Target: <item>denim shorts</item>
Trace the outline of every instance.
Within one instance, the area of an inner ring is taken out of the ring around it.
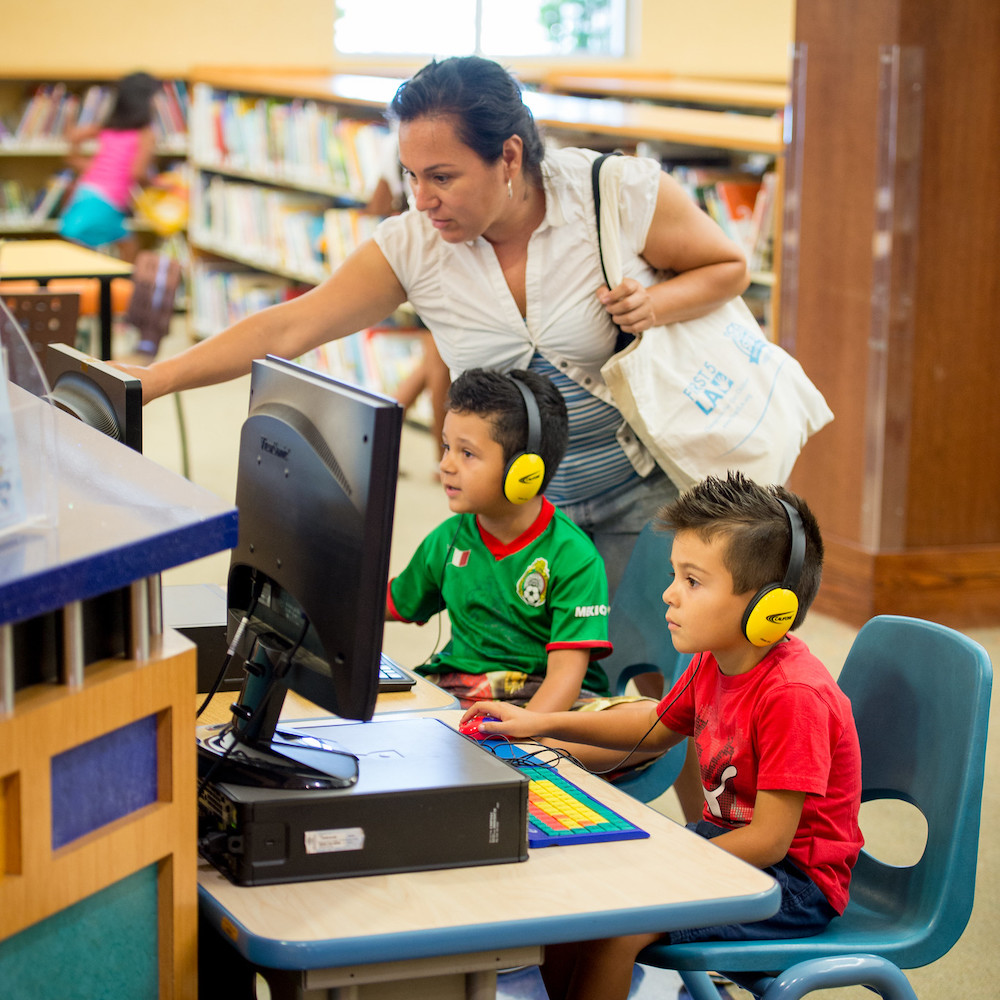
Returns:
[[[786,857],[776,865],[762,869],[777,881],[781,890],[781,903],[777,914],[765,920],[743,924],[735,924],[673,931],[664,937],[671,944],[705,941],[767,940],[806,937],[820,933],[837,913],[814,882]],[[728,831],[723,828],[702,820],[687,826],[700,835],[710,839]]]
[[[113,205],[99,192],[88,186],[80,185],[76,191],[70,204],[60,220],[59,232],[65,238],[88,246],[95,247],[113,243],[128,235],[125,225],[125,213]]]

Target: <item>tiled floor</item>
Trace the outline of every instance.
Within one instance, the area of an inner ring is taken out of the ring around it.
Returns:
[[[1000,736],[997,731],[1000,697],[993,698],[993,733],[988,747],[986,786],[984,790],[976,905],[964,937],[948,955],[928,967],[908,974],[920,1000],[941,1000],[959,995],[965,1000],[985,1000],[996,996],[996,984],[1000,978],[1000,952],[997,948],[1000,883],[1000,787],[996,779],[1000,762]],[[233,500],[239,432],[247,408],[248,377],[224,385],[183,393],[183,410],[189,438],[191,479],[225,499]],[[436,449],[428,433],[408,427],[404,430],[391,561],[393,573],[401,569],[424,534],[448,513],[435,476]],[[173,399],[162,399],[144,408],[144,453],[164,465],[180,472],[180,451],[177,415]],[[799,633],[835,675],[839,672],[857,630],[840,622],[812,613]],[[434,623],[422,628],[399,624],[387,625],[384,644],[388,653],[405,665],[421,664],[447,635],[447,623],[440,637]],[[225,584],[228,567],[228,554],[220,554],[164,574],[164,583],[205,582]],[[650,970],[636,987],[633,997],[674,1000],[680,982],[674,975]],[[536,972],[502,977],[501,996],[506,1000],[544,997]],[[875,816],[865,822],[869,844],[892,847],[900,839],[898,819]],[[1000,625],[967,631],[990,651],[995,663],[1000,659]],[[832,991],[822,995],[830,1000],[870,997],[870,993],[861,989]],[[669,792],[653,805],[668,815],[679,818],[673,794]],[[164,344],[167,350],[179,346],[184,337],[181,331]]]

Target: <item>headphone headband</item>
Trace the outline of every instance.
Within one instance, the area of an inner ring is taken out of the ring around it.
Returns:
[[[541,488],[545,473],[544,462],[539,453],[541,434],[541,418],[538,402],[531,388],[516,375],[510,373],[509,378],[517,387],[523,398],[527,415],[527,440],[525,449],[514,455],[509,462],[504,472],[503,493],[509,501],[516,504],[524,503],[536,496]]]
[[[789,559],[785,574],[781,584],[782,588],[797,592],[804,564],[806,544],[805,531],[801,517],[797,509],[786,501],[778,497],[778,501],[784,509],[788,519],[791,533]]]
[[[510,379],[518,388],[524,400],[527,413],[527,440],[524,451],[530,453],[539,453],[541,435],[540,431],[541,423],[540,411],[536,397],[528,385],[516,375],[510,374]]]
[[[761,588],[750,602],[743,615],[742,626],[744,634],[751,643],[757,646],[764,646],[780,641],[792,625],[798,613],[799,602],[797,592],[804,564],[806,545],[806,535],[801,516],[796,508],[781,498],[777,498],[788,519],[790,534],[789,556],[783,580],[779,583],[768,584]]]

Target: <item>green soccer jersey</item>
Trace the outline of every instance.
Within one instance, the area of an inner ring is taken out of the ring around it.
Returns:
[[[444,607],[448,610],[452,634],[451,642],[421,670],[426,673],[459,672],[480,674],[495,670],[514,670],[533,675],[545,675],[548,652],[560,649],[588,649],[591,660],[583,685],[589,692],[608,693],[606,675],[593,661],[612,651],[608,636],[608,591],[604,563],[589,537],[566,516],[545,499],[535,525],[507,546],[481,530],[475,517],[465,514],[450,518],[426,537],[403,572],[389,583],[389,613],[398,620],[423,623]]]

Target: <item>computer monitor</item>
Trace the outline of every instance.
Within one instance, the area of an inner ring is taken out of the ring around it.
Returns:
[[[244,629],[238,645],[247,670],[230,727],[210,735],[199,731],[199,762],[204,779],[277,787],[343,787],[357,779],[357,760],[349,754],[338,760],[333,747],[287,739],[277,727],[282,702],[289,689],[340,718],[370,720],[377,696],[403,408],[395,401],[274,357],[253,362],[249,411],[241,433],[236,495],[240,537],[231,557],[227,594],[230,642]]]
[[[142,388],[140,380],[66,345],[53,343],[47,345],[44,363],[45,372],[50,388],[50,398],[54,405],[76,417],[90,426],[138,451],[142,452]]]

